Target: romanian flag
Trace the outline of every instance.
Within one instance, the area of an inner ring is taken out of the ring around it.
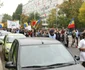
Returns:
[[[24,27],[28,27],[28,23],[26,21],[24,24]]]
[[[73,17],[70,23],[69,22],[68,28],[75,28],[74,18]]]

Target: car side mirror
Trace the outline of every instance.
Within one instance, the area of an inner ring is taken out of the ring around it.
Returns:
[[[76,55],[74,57],[75,60],[79,61],[80,59],[80,57]]]
[[[10,61],[5,64],[5,68],[9,68],[7,69],[14,68],[15,70],[16,66],[16,65],[12,63],[14,62]]]

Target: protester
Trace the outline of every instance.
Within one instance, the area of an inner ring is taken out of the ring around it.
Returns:
[[[68,34],[66,30],[65,29],[64,36],[64,42],[63,42],[66,47],[68,47],[69,41]]]
[[[62,44],[64,41],[64,35],[65,31],[64,26],[61,31],[60,37],[61,39]]]
[[[78,45],[78,47],[80,51],[80,61],[81,61],[83,66],[85,67],[85,33],[83,33],[83,39],[81,39]]]
[[[77,29],[75,33],[76,33],[76,48],[78,45],[78,39],[79,31]]]
[[[80,38],[80,40],[83,39],[83,33],[85,33],[85,28],[82,33],[81,31]]]
[[[59,40],[60,42],[60,34],[58,29],[57,28],[55,33],[56,35],[56,40]]]
[[[49,38],[56,39],[56,34],[55,34],[53,29],[51,29],[49,33]]]
[[[72,48],[75,42],[76,36],[75,30],[73,30],[72,33],[72,42],[71,46]]]

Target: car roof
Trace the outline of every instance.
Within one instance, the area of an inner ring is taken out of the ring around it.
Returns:
[[[22,35],[24,34],[17,33],[10,33],[6,35],[11,35],[9,36],[14,35]],[[24,35],[24,36],[25,36],[26,35]]]
[[[28,37],[30,38],[21,39],[17,39],[17,40],[19,43],[19,45],[33,45],[46,44],[59,44],[60,42],[60,44],[62,43],[57,40],[52,39],[44,37],[40,38],[42,37]]]

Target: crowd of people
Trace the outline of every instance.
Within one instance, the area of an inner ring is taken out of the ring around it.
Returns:
[[[47,37],[57,40],[61,41],[67,48],[68,46],[69,41],[68,36],[68,30],[63,28],[61,29],[56,28],[44,29],[34,30],[36,29],[28,30],[24,29],[20,29],[16,28],[18,29],[7,29],[7,31],[9,31],[13,33],[21,33],[28,37]]]
[[[68,30],[69,29],[65,29],[64,27],[61,29],[56,28],[44,29],[38,29],[40,30],[31,29],[33,30],[21,29],[16,28],[18,29],[7,29],[7,31],[9,31],[13,33],[21,33],[28,37],[47,37],[61,41],[67,48],[69,45],[69,39],[68,35],[70,34],[72,38],[72,42],[70,46],[73,47],[75,46],[77,49],[78,45],[78,41],[81,39],[82,39],[83,36],[82,36],[85,31],[84,29],[83,33],[82,31],[80,35],[80,32],[76,29],[74,29],[71,33],[71,35]]]

